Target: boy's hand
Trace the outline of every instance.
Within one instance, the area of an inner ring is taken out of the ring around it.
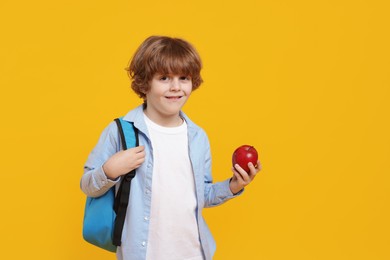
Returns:
[[[235,194],[242,190],[247,185],[252,182],[256,175],[261,169],[261,165],[259,160],[257,163],[256,168],[252,163],[248,163],[248,166],[250,170],[249,174],[237,164],[236,163],[232,169],[232,171],[234,175],[231,180],[230,183],[230,190],[231,190],[233,194]]]
[[[145,155],[144,146],[139,146],[137,147],[131,148],[124,151],[120,151],[112,156],[105,162],[103,166],[103,170],[109,179],[114,180],[120,176],[128,173],[134,169],[138,168],[145,160]]]

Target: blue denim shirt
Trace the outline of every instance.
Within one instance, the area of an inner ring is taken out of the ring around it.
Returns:
[[[144,162],[136,171],[136,175],[132,182],[129,203],[122,235],[122,246],[117,248],[117,258],[127,260],[142,260],[146,258],[146,253],[148,242],[149,222],[149,218],[151,210],[151,203],[153,163],[153,156],[151,143],[145,122],[143,117],[143,106],[141,105],[128,113],[123,119],[130,122],[133,122],[135,127],[139,129],[139,144],[145,146],[146,157]],[[206,134],[201,128],[196,125],[182,112],[180,112],[182,117],[186,120],[188,128],[189,153],[194,175],[197,203],[197,208],[196,212],[199,231],[199,237],[204,255],[204,259],[211,260],[216,248],[215,242],[205,221],[202,215],[202,211],[204,207],[211,207],[219,205],[240,194],[233,195],[229,187],[229,183],[230,179],[220,182],[212,183],[211,169],[211,158],[209,142]],[[89,156],[84,168],[84,173],[81,180],[81,188],[86,195],[92,197],[101,196],[114,185],[119,186],[120,178],[116,181],[108,180],[101,166],[114,154],[121,150],[121,145],[118,130],[115,122],[111,122],[103,132],[96,146]],[[175,218],[174,213],[171,218]]]

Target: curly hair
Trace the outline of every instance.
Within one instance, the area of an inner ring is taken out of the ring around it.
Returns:
[[[169,74],[183,75],[190,76],[192,80],[192,90],[196,89],[202,84],[203,80],[200,74],[202,67],[202,63],[199,55],[196,50],[191,44],[184,40],[179,38],[173,38],[165,36],[150,36],[140,46],[135,53],[129,65],[126,69],[131,80],[131,87],[136,94],[141,98],[145,98],[150,88],[150,82],[154,75],[157,73],[168,75]]]

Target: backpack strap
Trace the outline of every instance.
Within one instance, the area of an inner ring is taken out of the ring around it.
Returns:
[[[114,202],[114,209],[117,215],[115,221],[113,236],[113,244],[117,246],[121,246],[121,240],[123,227],[126,215],[127,208],[130,194],[131,181],[135,176],[135,170],[132,171],[123,176],[123,180],[122,180]],[[125,121],[121,118],[117,118],[115,121],[118,127],[119,132],[121,140],[123,150],[130,148],[135,147],[139,145],[138,135],[138,131],[131,122]]]

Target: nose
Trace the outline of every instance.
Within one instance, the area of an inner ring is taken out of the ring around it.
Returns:
[[[170,90],[173,91],[179,91],[180,89],[180,81],[178,77],[174,77],[172,81],[171,80],[171,85]]]

